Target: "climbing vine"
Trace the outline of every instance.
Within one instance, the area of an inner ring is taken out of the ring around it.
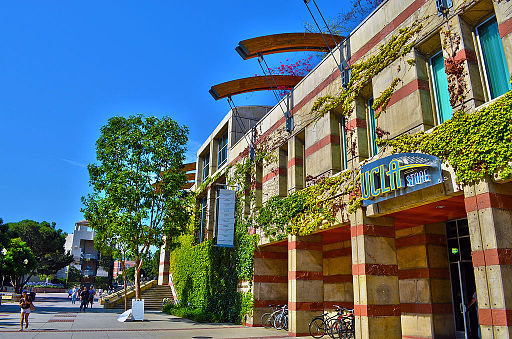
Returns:
[[[438,157],[447,163],[454,169],[457,182],[464,184],[471,184],[479,181],[486,177],[498,174],[504,179],[512,179],[512,90],[496,101],[474,113],[456,112],[451,119],[436,127],[429,133],[420,133],[412,135],[404,134],[393,140],[378,139],[378,145],[385,147],[392,147],[393,152],[405,152],[418,151],[433,155]]]

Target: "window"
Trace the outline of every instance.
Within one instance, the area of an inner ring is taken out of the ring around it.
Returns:
[[[341,119],[340,127],[341,147],[341,162],[342,170],[347,169],[348,167],[348,161],[347,142],[347,138],[345,126],[346,120],[345,116],[342,116]]]
[[[209,175],[209,153],[207,153],[203,158],[203,163],[202,178],[203,183]]]
[[[207,200],[205,196],[204,198],[200,200],[200,222],[199,239],[199,243],[203,242],[204,240],[204,236],[206,228],[206,224],[207,220],[206,218],[207,210]]]
[[[219,139],[218,152],[218,166],[219,168],[226,163],[227,159],[228,145],[228,134],[226,133]]]
[[[376,130],[376,126],[375,113],[373,107],[372,109],[373,102],[373,98],[372,98],[368,100],[368,105],[367,103],[368,108],[369,136],[370,156],[375,156],[378,152],[378,148],[376,142],[377,137]]]
[[[440,124],[452,117],[452,109],[449,96],[447,74],[446,76],[445,70],[444,59],[442,51],[441,51],[430,58],[430,64],[431,68],[434,97],[437,113],[438,121]]]
[[[487,89],[490,99],[493,99],[505,93],[511,89],[509,81],[509,72],[504,52],[503,44],[499,33],[496,18],[492,17],[480,25],[476,29],[480,51],[483,61],[483,65],[485,77],[487,84]]]

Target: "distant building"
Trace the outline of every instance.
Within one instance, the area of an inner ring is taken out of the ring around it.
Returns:
[[[98,267],[99,253],[94,247],[94,240],[95,232],[88,227],[89,223],[86,219],[75,223],[75,227],[74,232],[66,236],[65,250],[70,251],[74,258],[72,265],[81,271],[81,283],[89,284],[90,283],[94,283],[96,276],[108,276],[108,272]],[[57,277],[61,278],[63,274],[64,279],[67,275],[69,266],[58,272]]]
[[[123,271],[122,268],[121,261],[116,260],[114,263],[113,278],[116,279],[120,274],[121,276]],[[135,261],[125,261],[125,268],[127,269],[131,267],[135,266]]]

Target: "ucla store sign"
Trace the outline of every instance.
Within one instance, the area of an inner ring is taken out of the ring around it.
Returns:
[[[441,183],[443,179],[440,160],[436,157],[425,154],[417,153],[398,153],[363,165],[361,169],[361,180],[362,188],[363,206],[366,206],[432,186]]]

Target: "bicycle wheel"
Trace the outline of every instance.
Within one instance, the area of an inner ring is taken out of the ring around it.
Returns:
[[[264,313],[261,318],[261,325],[266,328],[269,328],[273,326],[273,324],[272,313]]]
[[[282,320],[282,329],[288,331],[288,313],[287,313],[283,315]]]
[[[282,329],[282,313],[278,314],[274,319],[274,327],[279,330]]]
[[[311,320],[311,321],[309,325],[309,331],[311,336],[315,338],[321,338],[325,335],[326,324],[323,317],[316,317]]]
[[[330,329],[330,336],[334,339],[338,339],[342,338],[343,328],[342,322],[340,320],[336,320],[332,322]]]

